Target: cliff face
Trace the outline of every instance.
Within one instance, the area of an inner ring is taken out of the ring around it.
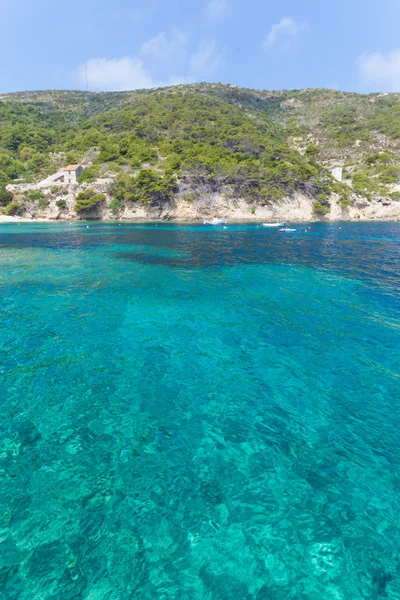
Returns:
[[[106,196],[104,201],[88,211],[75,212],[76,195],[89,187],[84,184],[67,186],[56,195],[47,189],[44,202],[37,201],[25,202],[24,207],[19,213],[22,218],[33,219],[73,221],[77,220],[138,221],[166,220],[179,221],[203,221],[214,217],[226,219],[230,221],[278,221],[299,222],[322,221],[375,220],[400,221],[400,203],[385,197],[376,197],[370,200],[357,197],[350,207],[341,207],[340,197],[336,195],[331,198],[330,211],[325,215],[316,213],[314,208],[315,198],[299,192],[273,203],[264,205],[252,204],[243,198],[229,198],[219,192],[188,200],[185,194],[177,195],[161,206],[132,202],[123,204],[120,211],[112,210],[112,197],[108,192],[109,184],[91,184],[91,189]],[[60,198],[63,202],[60,208]]]

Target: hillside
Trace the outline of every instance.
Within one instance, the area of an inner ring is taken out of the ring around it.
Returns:
[[[307,201],[315,217],[343,217],[369,205],[400,208],[398,185],[400,180],[400,94],[378,94],[362,95],[325,90],[263,91],[248,90],[221,84],[198,84],[143,91],[112,93],[95,93],[56,91],[18,93],[0,96],[0,206],[5,213],[60,218],[105,217],[117,217],[123,214],[160,214],[177,202],[190,208],[185,215],[201,216],[207,198],[207,214],[219,209],[240,204],[242,212],[259,215],[278,214],[277,207]],[[23,190],[27,183],[33,184],[70,162],[82,162],[86,167],[79,186],[72,189]],[[331,175],[332,167],[343,167],[343,183],[336,182]],[[4,193],[4,185],[21,184],[21,191],[14,186],[11,193]],[[80,205],[75,198],[82,192],[88,196]],[[178,218],[176,209],[172,216]]]

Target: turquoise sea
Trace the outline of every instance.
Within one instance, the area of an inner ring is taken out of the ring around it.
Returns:
[[[0,228],[0,598],[24,600],[348,600],[400,598],[400,224],[366,223],[299,226],[297,234],[283,235],[252,225],[220,227],[91,223],[3,224]]]

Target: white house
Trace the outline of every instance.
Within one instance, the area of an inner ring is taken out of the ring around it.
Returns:
[[[82,165],[78,164],[72,164],[74,165],[69,165],[65,167],[64,167],[63,171],[64,179],[64,183],[70,184],[75,183],[76,183],[78,178],[82,173],[84,169],[83,169]]]
[[[343,174],[343,168],[341,167],[334,167],[331,172],[334,179],[339,182],[342,182]]]

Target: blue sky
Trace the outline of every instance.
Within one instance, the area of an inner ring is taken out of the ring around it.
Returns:
[[[190,0],[114,0],[72,0],[62,3],[46,0],[2,0],[0,6],[2,26],[0,40],[0,92],[46,89],[86,89],[86,71],[90,90],[123,90],[197,81],[219,81],[254,88],[271,89],[317,87],[331,87],[348,91],[400,91],[400,0],[337,0],[331,3],[321,0]]]

